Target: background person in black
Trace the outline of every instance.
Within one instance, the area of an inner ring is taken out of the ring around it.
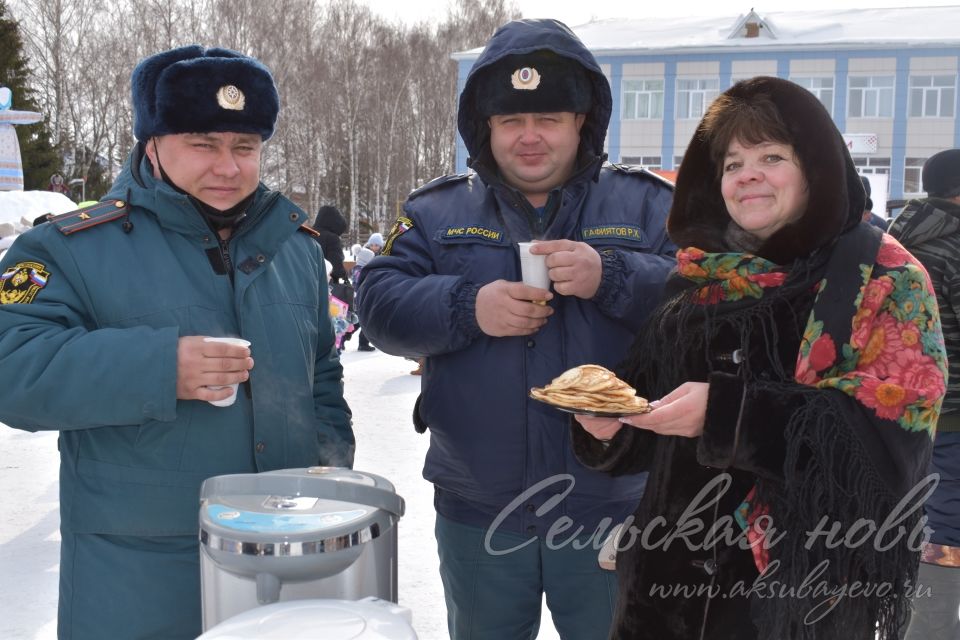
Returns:
[[[910,200],[891,226],[890,233],[923,264],[929,274],[938,302],[949,369],[948,385],[937,429],[929,472],[939,474],[940,484],[924,505],[928,524],[933,531],[922,553],[918,579],[920,584],[930,589],[929,593],[918,593],[912,603],[912,616],[905,640],[954,640],[960,636],[958,609],[960,605],[960,259],[960,148],[938,152],[928,159],[922,170],[923,187],[929,197]]]
[[[343,250],[340,236],[347,230],[347,221],[336,207],[331,205],[320,206],[312,228],[320,234],[317,240],[323,251],[324,258],[330,261],[332,268],[330,275],[332,282],[350,282],[343,263]]]

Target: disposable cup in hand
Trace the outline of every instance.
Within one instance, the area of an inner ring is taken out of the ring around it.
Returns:
[[[248,341],[240,338],[224,337],[205,337],[204,342],[217,342],[247,347],[252,344]],[[236,399],[239,383],[235,383],[227,386],[230,386],[232,394],[223,400],[207,401],[211,404],[218,407],[224,407],[232,405]],[[217,390],[225,388],[225,386],[208,386],[207,388],[213,390]]]
[[[522,280],[524,284],[542,289],[549,289],[550,285],[550,281],[546,261],[546,255],[535,255],[530,253],[530,248],[535,243],[529,242],[518,242],[520,256]]]

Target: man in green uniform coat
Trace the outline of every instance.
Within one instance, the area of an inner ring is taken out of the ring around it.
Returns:
[[[315,465],[352,465],[354,441],[328,309],[324,256],[304,224],[306,213],[259,182],[262,145],[273,133],[280,101],[269,70],[255,59],[231,51],[190,46],[159,53],[140,62],[131,77],[137,145],[107,198],[92,206],[51,219],[19,237],[0,265],[0,421],[21,430],[59,430],[62,546],[58,632],[61,639],[195,638],[201,631],[197,511],[200,484],[209,476]],[[204,341],[207,336],[243,337],[251,347]],[[240,383],[236,401],[226,407],[211,404],[229,397],[233,383]]]

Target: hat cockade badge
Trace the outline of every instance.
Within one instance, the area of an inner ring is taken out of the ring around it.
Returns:
[[[218,91],[216,95],[218,104],[222,108],[230,110],[243,110],[245,105],[245,95],[234,85],[223,85]]]
[[[521,90],[533,90],[537,89],[540,83],[541,79],[540,73],[534,68],[530,67],[525,67],[515,70],[511,77],[511,82],[514,89]]]

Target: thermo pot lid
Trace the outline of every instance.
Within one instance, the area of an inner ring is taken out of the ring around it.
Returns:
[[[377,537],[390,529],[404,513],[404,503],[387,480],[378,476],[345,469],[311,468],[285,470],[265,473],[216,476],[205,481],[201,490],[200,526],[202,542],[220,540],[219,547],[249,544],[256,545],[275,543],[293,544],[325,541],[346,536],[365,540]]]

